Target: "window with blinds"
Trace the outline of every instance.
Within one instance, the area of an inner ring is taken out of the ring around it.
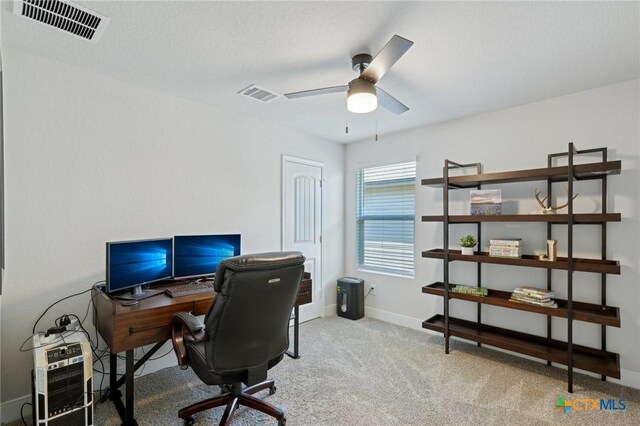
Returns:
[[[357,197],[356,204],[357,226],[357,256],[359,269],[410,276],[414,276],[414,253],[416,162],[412,162],[362,169],[357,172]]]

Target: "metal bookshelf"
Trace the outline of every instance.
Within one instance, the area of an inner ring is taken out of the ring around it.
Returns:
[[[607,177],[621,172],[621,161],[607,161],[607,148],[576,150],[573,143],[569,143],[567,152],[549,154],[546,168],[520,170],[495,173],[482,173],[480,163],[462,164],[445,159],[442,178],[422,179],[422,186],[443,188],[443,215],[422,216],[422,222],[443,222],[443,248],[422,251],[422,257],[444,260],[443,281],[424,286],[421,292],[444,298],[443,315],[437,315],[424,321],[423,328],[443,333],[445,338],[445,353],[449,354],[449,340],[453,336],[500,348],[546,360],[548,365],[555,363],[567,366],[568,391],[573,393],[573,369],[577,368],[601,375],[602,381],[609,377],[620,378],[619,355],[607,351],[607,326],[620,327],[619,308],[606,306],[607,274],[620,274],[620,262],[607,259],[607,223],[621,221],[620,213],[607,213]],[[461,255],[460,250],[449,249],[449,227],[455,224],[466,223],[476,224],[477,240],[482,243],[482,225],[486,222],[538,222],[546,224],[547,239],[553,239],[553,225],[562,224],[567,225],[567,257],[560,257],[555,261],[543,261],[532,255],[525,255],[516,259],[493,257],[484,252],[476,252],[472,255]],[[552,269],[567,270],[567,300],[557,300],[558,308],[538,307],[509,302],[509,292],[490,290],[486,297],[454,293],[450,291],[453,285],[449,280],[450,264],[454,261],[476,262],[476,283],[479,288],[482,283],[482,263],[488,263],[547,269],[546,285],[548,290],[552,290]],[[547,181],[547,202],[549,208],[552,197],[552,182],[567,182],[568,210],[567,214],[532,214],[492,216],[449,215],[449,190],[481,188],[482,184],[514,183],[528,181]],[[547,338],[482,324],[482,304],[547,315]],[[575,225],[600,225],[601,237],[600,259],[578,258],[574,256],[573,236]],[[573,202],[575,181],[601,180],[601,213],[575,213]],[[600,303],[587,303],[574,301],[574,271],[600,273],[601,288]],[[573,344],[573,321],[583,321],[601,326],[601,343],[599,349]],[[451,299],[473,302],[477,304],[477,319],[474,323],[449,316],[449,304]],[[567,341],[559,341],[552,338],[552,317],[567,318]],[[575,165],[576,156],[599,154],[602,161]],[[451,170],[475,168],[475,174],[452,176]],[[553,166],[554,161],[560,158],[567,158],[567,166]]]

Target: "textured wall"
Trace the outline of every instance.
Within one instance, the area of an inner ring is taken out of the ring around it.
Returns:
[[[29,376],[32,363],[31,353],[20,353],[17,348],[30,335],[33,322],[46,307],[58,298],[89,288],[91,284],[104,278],[105,242],[200,233],[242,233],[243,252],[279,250],[281,242],[281,156],[285,154],[325,162],[325,236],[324,282],[333,283],[343,270],[343,195],[344,145],[314,139],[246,117],[228,115],[224,111],[127,84],[96,74],[11,50],[5,52],[6,106],[7,253],[6,283],[2,300],[2,395],[5,402],[30,393]],[[59,314],[71,312],[84,316],[89,297],[84,295],[65,302],[52,309],[37,329],[45,329]],[[147,367],[145,372],[175,363],[172,355]]]

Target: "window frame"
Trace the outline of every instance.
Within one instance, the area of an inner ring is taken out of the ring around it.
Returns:
[[[416,274],[416,254],[415,250],[416,228],[415,230],[416,216],[417,176],[417,160],[399,161],[393,163],[369,165],[359,167],[356,172],[356,204],[355,208],[356,222],[356,270],[364,272],[413,279]],[[380,214],[382,215],[371,214],[365,215],[360,213],[365,209],[364,205],[366,198],[363,192],[365,189],[364,174],[367,170],[398,167],[404,165],[408,165],[413,168],[413,178],[390,178],[382,181],[389,181],[396,180],[400,181],[413,182],[413,214]],[[411,230],[412,237],[411,246],[411,269],[405,268],[380,266],[365,263],[366,251],[364,242],[366,237],[364,227],[367,220],[381,220],[399,223],[409,221],[412,223]]]

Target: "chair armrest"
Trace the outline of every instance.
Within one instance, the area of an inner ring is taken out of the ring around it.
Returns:
[[[177,322],[181,324],[189,330],[192,335],[194,335],[203,330],[205,326],[198,318],[190,313],[186,312],[179,312],[173,315],[173,322]]]
[[[198,318],[187,312],[180,312],[173,315],[172,320],[172,343],[179,365],[182,369],[186,369],[188,366],[188,355],[185,344],[185,330],[187,333],[187,339],[196,342],[204,340],[207,338],[204,330],[204,325]]]

